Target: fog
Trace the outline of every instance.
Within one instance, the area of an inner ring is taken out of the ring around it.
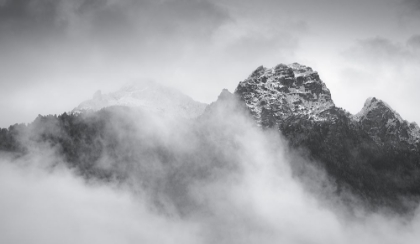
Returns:
[[[156,114],[148,114],[132,110],[112,110],[106,129],[113,139],[117,146],[104,151],[94,167],[113,171],[115,177],[103,179],[92,176],[82,176],[77,167],[69,167],[57,148],[47,143],[29,144],[30,151],[24,156],[2,153],[0,163],[0,243],[203,243],[417,243],[420,236],[420,219],[417,213],[412,216],[400,216],[388,213],[385,209],[372,212],[363,207],[356,197],[350,206],[345,206],[342,199],[350,199],[350,193],[335,194],[334,181],[328,178],[322,168],[291,149],[276,130],[261,130],[243,111],[243,107],[224,95],[216,103],[211,105],[205,116],[193,121]]]
[[[19,138],[28,150],[24,155],[0,152],[0,243],[280,243],[417,243],[420,238],[420,223],[418,210],[411,215],[399,216],[388,209],[370,210],[361,199],[346,190],[337,194],[334,180],[328,177],[319,163],[308,160],[304,153],[292,150],[276,130],[261,130],[243,113],[240,104],[218,104],[204,117],[191,121],[170,116],[116,108],[101,113],[84,115],[86,122],[101,126],[96,138],[87,142],[82,131],[80,148],[70,144],[64,149],[43,138],[42,133],[51,133],[64,140],[69,137],[56,122],[31,127]],[[271,67],[281,63],[298,62],[316,69],[331,91],[335,104],[355,114],[361,109],[366,98],[374,96],[387,102],[407,120],[420,122],[415,106],[420,102],[418,76],[420,63],[419,0],[308,1],[184,0],[0,0],[0,127],[33,120],[37,114],[53,114],[71,110],[99,89],[110,92],[133,80],[155,80],[178,89],[201,102],[212,102],[222,88],[234,89],[250,72],[260,65]]]
[[[168,219],[151,212],[144,203],[125,190],[103,185],[87,184],[67,169],[57,169],[49,173],[39,168],[29,167],[24,168],[1,161],[1,176],[0,191],[2,196],[1,207],[1,233],[0,242],[5,243],[139,243],[196,243],[194,232],[195,226],[185,221],[181,221],[174,218]],[[165,231],[164,236],[159,230]]]
[[[214,101],[221,89],[226,88],[232,90],[258,66],[273,67],[278,64],[297,62],[311,67],[318,72],[331,91],[335,104],[353,113],[360,111],[367,97],[374,96],[386,101],[407,120],[420,122],[420,116],[412,112],[420,101],[414,92],[420,89],[418,79],[419,54],[415,39],[419,34],[420,21],[417,0],[359,0],[348,1],[324,0],[320,1],[308,0],[259,1],[239,0],[58,0],[0,0],[0,127],[6,127],[15,123],[27,123],[39,114],[57,114],[71,110],[83,101],[89,99],[99,88],[106,93],[114,91],[134,79],[145,79],[154,80],[176,88],[198,101],[209,103]],[[389,50],[402,49],[390,54]],[[374,40],[387,40],[377,44]]]

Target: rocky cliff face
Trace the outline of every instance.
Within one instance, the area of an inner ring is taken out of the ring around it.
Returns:
[[[184,179],[194,175],[198,180],[207,177],[213,169],[238,167],[243,155],[237,156],[238,140],[253,140],[254,137],[242,138],[247,129],[259,127],[264,130],[269,128],[280,133],[287,139],[292,155],[297,155],[291,166],[298,177],[305,174],[303,165],[313,163],[323,168],[337,187],[337,194],[352,192],[351,198],[342,198],[351,202],[354,195],[368,206],[374,208],[386,206],[397,211],[405,212],[414,210],[420,201],[420,130],[417,124],[408,122],[383,101],[369,97],[360,113],[352,115],[334,105],[330,92],[317,73],[308,67],[295,63],[290,65],[279,65],[270,69],[259,67],[246,79],[240,83],[233,94],[226,90],[221,93],[217,101],[208,106],[198,103],[176,91],[151,83],[135,86],[126,86],[117,92],[103,95],[99,92],[95,94],[93,99],[83,103],[69,115],[65,113],[59,116],[39,116],[31,125],[16,125],[0,131],[0,150],[25,155],[29,146],[47,143],[58,149],[66,162],[80,170],[84,175],[102,177],[115,177],[108,168],[100,170],[95,164],[100,163],[105,152],[116,166],[118,176],[123,178],[127,163],[135,168],[138,161],[148,165],[150,160],[162,160],[169,169],[174,164],[183,165],[174,177],[175,182],[169,182],[168,187],[183,189]],[[198,118],[194,119],[167,120],[166,113],[176,114],[178,118]],[[174,151],[169,145],[181,146],[181,151]],[[77,113],[85,110],[101,110],[94,113]],[[153,174],[144,174],[145,179],[156,176]],[[186,206],[181,198],[178,206]],[[263,135],[273,136],[270,131]],[[155,128],[152,134],[148,128]]]
[[[262,126],[271,126],[284,120],[293,115],[305,115],[309,118],[315,120],[328,120],[328,110],[335,106],[331,98],[330,92],[326,86],[321,80],[318,73],[308,67],[295,63],[290,65],[286,65],[280,64],[273,68],[268,69],[261,66],[254,71],[246,80],[240,82],[235,92],[243,99],[251,111],[258,124]]]
[[[338,185],[338,189],[343,187],[351,190],[364,199],[368,199],[372,206],[385,205],[404,211],[410,208],[408,200],[420,199],[420,130],[417,124],[408,122],[402,119],[400,115],[384,102],[375,98],[369,98],[360,112],[356,115],[352,115],[334,105],[330,92],[317,73],[308,67],[296,63],[289,65],[280,64],[270,69],[262,67],[257,68],[247,79],[239,83],[234,93],[238,98],[244,102],[254,118],[258,126],[265,128],[277,128],[288,140],[291,148],[307,151],[310,159],[320,163]]]
[[[367,99],[361,111],[353,117],[361,124],[361,126],[379,145],[383,145],[387,143],[401,143],[410,145],[412,147],[419,144],[420,134],[420,130],[416,122],[410,123],[402,119],[400,115],[384,102],[373,97]]]
[[[338,119],[337,112],[345,115],[347,122],[352,124],[368,134],[379,146],[389,143],[397,144],[402,143],[408,144],[414,148],[419,144],[420,138],[420,129],[416,123],[410,123],[402,119],[400,115],[384,102],[375,98],[369,98],[360,112],[355,115],[351,115],[336,107],[333,101],[329,90],[319,76],[312,68],[296,63],[288,65],[280,64],[272,68],[259,67],[246,79],[238,84],[235,92],[245,103],[259,126],[266,127],[280,126],[283,123],[297,117],[310,121],[323,121],[334,124]]]

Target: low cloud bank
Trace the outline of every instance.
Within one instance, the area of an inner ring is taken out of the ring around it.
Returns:
[[[0,243],[213,243],[416,243],[420,237],[420,219],[417,213],[409,218],[381,213],[370,213],[356,206],[351,214],[344,210],[338,196],[333,194],[335,186],[315,164],[290,151],[276,131],[264,131],[254,125],[252,121],[240,111],[239,105],[215,105],[210,107],[206,117],[202,117],[195,123],[158,116],[139,116],[114,113],[115,118],[105,127],[115,141],[113,148],[107,148],[96,163],[97,168],[115,172],[118,177],[105,180],[81,177],[77,169],[67,167],[56,148],[35,147],[27,156],[17,158],[2,154],[0,161]],[[301,168],[299,177],[296,173],[296,168]]]

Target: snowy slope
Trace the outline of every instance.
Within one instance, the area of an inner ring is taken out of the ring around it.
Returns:
[[[102,94],[99,90],[95,93],[92,99],[83,102],[72,111],[72,113],[79,113],[85,111],[96,111],[109,106],[119,106],[138,107],[145,111],[169,114],[178,116],[184,118],[195,118],[202,114],[206,106],[206,104],[195,101],[182,93],[174,89],[166,87],[155,82],[151,82],[149,81],[125,86],[115,92],[107,94]]]

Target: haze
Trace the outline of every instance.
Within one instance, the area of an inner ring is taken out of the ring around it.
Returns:
[[[91,162],[96,170],[105,168],[116,174],[125,176],[106,180],[82,177],[76,167],[69,168],[58,148],[47,142],[35,144],[27,141],[28,153],[21,157],[12,157],[5,152],[0,153],[0,243],[135,243],[272,243],[344,243],[417,243],[419,238],[420,218],[417,210],[408,216],[393,215],[382,209],[372,212],[364,209],[362,204],[355,202],[350,209],[342,205],[341,196],[347,194],[342,190],[339,194],[334,191],[336,186],[316,164],[291,151],[284,140],[275,130],[262,130],[254,125],[254,121],[240,110],[240,104],[219,104],[208,117],[195,125],[171,118],[116,109],[109,111],[107,131],[117,147],[107,147],[102,151],[100,160]],[[293,172],[292,167],[300,168],[300,176]],[[40,131],[29,131],[30,135],[35,136]],[[90,152],[79,152],[88,158]],[[47,128],[54,131],[54,123]]]
[[[420,39],[420,2],[416,0],[362,0],[351,1],[313,0],[283,1],[265,0],[261,1],[237,0],[220,1],[192,0],[72,0],[0,0],[0,127],[7,127],[13,123],[31,122],[39,114],[59,114],[69,111],[101,89],[104,93],[114,91],[126,83],[135,80],[153,80],[178,89],[198,101],[209,103],[215,100],[223,88],[233,91],[240,80],[244,79],[259,65],[271,67],[279,63],[299,62],[316,69],[331,91],[334,102],[352,113],[358,113],[367,97],[374,96],[384,100],[409,121],[420,122],[420,114],[415,111],[420,98],[416,93],[419,89]]]

